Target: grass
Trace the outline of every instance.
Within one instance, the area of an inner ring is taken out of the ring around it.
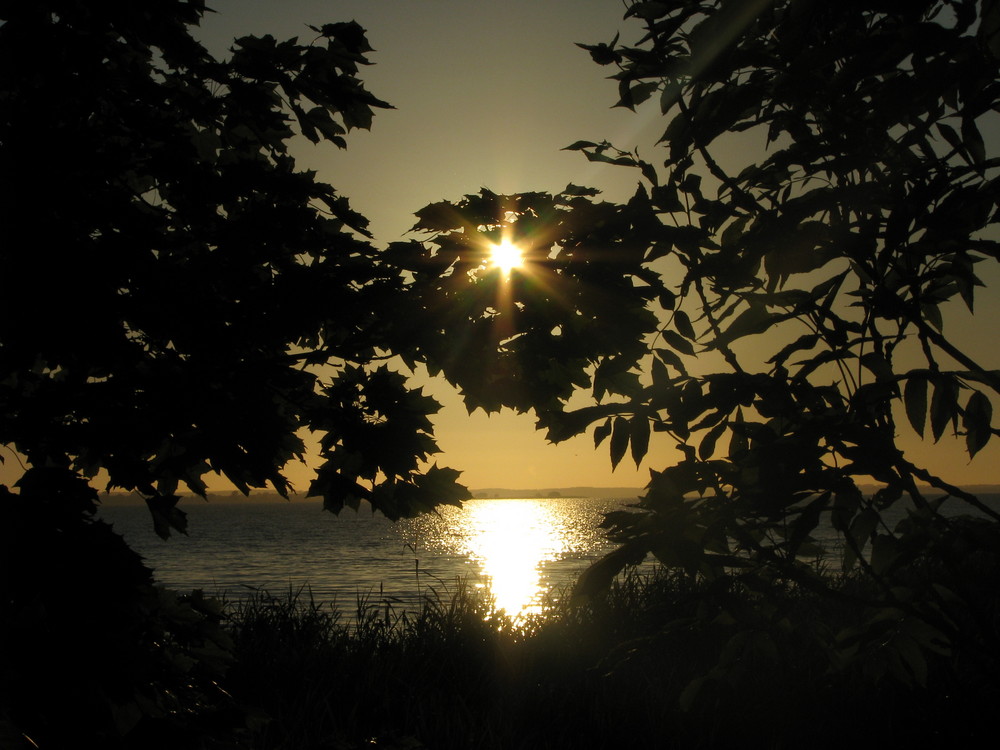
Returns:
[[[729,597],[728,612],[743,609],[739,628],[722,612],[706,612],[705,583],[663,570],[651,575],[628,574],[618,580],[604,600],[572,607],[565,596],[551,600],[543,614],[515,623],[493,612],[490,602],[461,581],[449,590],[427,589],[421,609],[409,614],[374,598],[360,597],[349,617],[335,606],[314,601],[305,590],[277,597],[262,593],[226,605],[237,656],[226,686],[249,717],[238,746],[256,750],[381,748],[490,749],[661,747],[698,748],[749,747],[864,747],[928,738],[969,743],[980,739],[995,693],[966,690],[946,655],[930,664],[927,684],[915,687],[873,670],[871,658],[845,669],[834,670],[823,636],[859,621],[863,609],[793,589],[766,606],[750,591],[713,592],[715,601]]]

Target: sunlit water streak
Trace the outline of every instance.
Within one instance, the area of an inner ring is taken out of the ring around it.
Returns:
[[[318,503],[257,503],[225,504],[188,500],[182,505],[189,515],[189,534],[163,542],[153,534],[145,507],[104,507],[101,513],[153,567],[160,583],[182,590],[200,588],[209,593],[237,596],[259,587],[277,594],[306,587],[318,601],[336,601],[340,607],[351,608],[359,597],[406,609],[431,587],[446,596],[460,577],[482,589],[493,599],[496,607],[514,616],[540,611],[547,593],[566,588],[587,565],[611,548],[598,526],[603,514],[631,500],[600,498],[556,498],[552,499],[475,499],[461,508],[445,507],[441,512],[395,523],[366,511],[335,516],[321,511]]]
[[[497,608],[512,613],[541,610],[536,598],[541,594],[541,564],[553,560],[572,547],[558,516],[537,501],[513,501],[502,504],[497,501],[475,505],[466,518],[471,532],[467,538],[467,546],[470,556],[479,561]]]
[[[547,589],[543,575],[545,566],[582,552],[593,552],[595,548],[593,530],[588,523],[593,517],[580,517],[581,509],[570,510],[567,502],[536,499],[480,500],[469,504],[464,512],[450,512],[444,520],[455,539],[460,540],[455,551],[478,564],[480,587],[487,589],[497,608],[513,615],[540,612]]]

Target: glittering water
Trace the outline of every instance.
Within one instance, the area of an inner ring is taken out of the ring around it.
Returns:
[[[257,588],[276,594],[308,588],[318,602],[336,601],[343,608],[351,608],[360,596],[377,603],[386,600],[401,608],[414,604],[429,586],[446,595],[460,578],[488,592],[499,608],[514,616],[539,611],[548,592],[565,590],[590,563],[612,548],[598,526],[604,514],[634,500],[606,498],[540,498],[532,499],[474,499],[461,508],[445,507],[438,513],[393,523],[376,514],[346,510],[338,517],[322,511],[319,502],[248,502],[231,504],[188,499],[182,506],[189,516],[189,536],[177,535],[165,542],[155,536],[146,507],[102,507],[101,514],[147,561],[162,584],[181,590],[200,588],[209,593],[235,597]],[[818,529],[818,538],[835,556],[844,541],[831,529]],[[885,518],[891,529],[905,511],[895,507]],[[980,496],[989,506],[1000,510],[1000,494]],[[970,512],[961,503],[953,512]],[[838,565],[833,557],[826,559],[832,569]]]
[[[339,517],[322,511],[318,503],[214,503],[191,499],[182,504],[189,517],[189,536],[176,535],[165,542],[155,536],[145,507],[103,507],[100,514],[145,558],[162,584],[181,590],[200,588],[208,593],[235,596],[257,587],[275,594],[307,587],[318,601],[335,601],[343,607],[352,607],[359,595],[378,602],[385,598],[405,608],[430,586],[445,594],[461,578],[489,592],[497,607],[512,615],[538,611],[547,592],[566,588],[589,563],[611,549],[598,525],[604,513],[633,499],[583,498],[474,499],[460,508],[446,507],[439,513],[393,523],[369,512],[344,511]]]

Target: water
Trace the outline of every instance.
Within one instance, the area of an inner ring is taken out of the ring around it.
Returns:
[[[447,594],[460,578],[487,591],[507,614],[539,612],[547,595],[566,590],[590,563],[613,548],[598,526],[604,514],[635,500],[631,498],[533,498],[529,499],[473,499],[460,508],[445,507],[438,513],[393,523],[376,514],[346,510],[338,517],[322,511],[319,502],[260,502],[224,503],[187,499],[182,506],[189,516],[189,536],[176,535],[166,542],[154,535],[147,508],[103,506],[101,514],[147,561],[162,584],[181,590],[201,589],[211,594],[236,597],[258,588],[276,594],[308,588],[319,602],[336,601],[343,609],[352,607],[360,595],[374,601],[389,600],[402,609],[415,604],[428,586]],[[832,529],[819,529],[818,538],[835,555],[843,542]],[[901,503],[886,515],[891,528],[905,513]],[[990,507],[1000,508],[1000,494],[980,495]],[[950,511],[968,513],[970,508],[959,502]]]
[[[238,596],[258,587],[275,594],[307,587],[318,601],[335,601],[344,608],[352,607],[360,594],[376,601],[387,599],[402,607],[413,604],[429,585],[441,592],[453,591],[458,578],[489,591],[498,608],[514,615],[540,611],[547,594],[567,588],[592,561],[612,549],[598,525],[604,513],[635,499],[595,498],[535,498],[531,499],[473,499],[460,508],[444,507],[439,513],[393,523],[376,514],[346,510],[338,517],[322,511],[319,502],[276,502],[214,503],[189,498],[181,504],[189,519],[189,536],[176,534],[165,542],[155,535],[145,506],[103,506],[100,513],[154,569],[158,582],[179,590],[201,589],[212,595]]]

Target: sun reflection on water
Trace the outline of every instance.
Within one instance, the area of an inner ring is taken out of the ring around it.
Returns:
[[[446,593],[448,585],[457,577],[467,580],[492,598],[495,607],[514,619],[541,613],[550,592],[558,596],[593,561],[612,548],[599,526],[605,512],[622,508],[623,500],[612,498],[563,497],[559,498],[478,498],[466,501],[462,507],[443,507],[438,512],[410,519],[398,527],[399,536],[408,551],[416,556],[416,570],[424,585]]]
[[[512,616],[516,616],[540,612],[543,591],[541,567],[544,562],[557,559],[571,548],[572,534],[551,504],[541,500],[481,500],[469,503],[463,519],[465,553],[478,562],[497,608]]]

